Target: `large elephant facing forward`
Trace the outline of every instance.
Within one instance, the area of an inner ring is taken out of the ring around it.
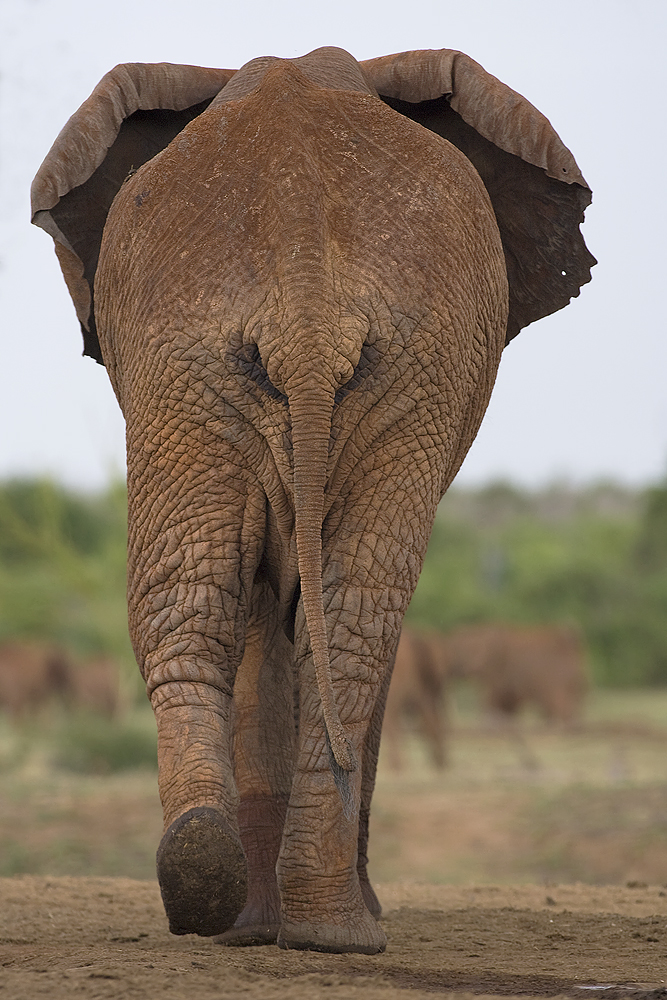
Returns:
[[[591,259],[578,230],[591,194],[571,155],[542,115],[463,54],[447,50],[411,52],[358,63],[341,49],[323,48],[298,59],[259,58],[237,72],[167,64],[119,66],[107,75],[59,135],[33,183],[34,221],[51,233],[84,333],[85,352],[106,365],[127,425],[129,513],[129,618],[132,640],[157,719],[160,787],[166,829],[158,851],[158,876],[172,931],[219,935],[238,941],[276,940],[285,947],[371,952],[385,948],[378,905],[365,871],[367,828],[383,705],[403,615],[417,581],[437,504],[463,460],[487,405],[503,345],[524,325],[565,305],[590,276]]]

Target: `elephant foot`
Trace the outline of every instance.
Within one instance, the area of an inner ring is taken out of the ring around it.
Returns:
[[[280,923],[249,924],[251,923],[234,927],[215,938],[216,943],[229,947],[241,947],[258,946],[276,943],[280,927]]]
[[[280,915],[280,901],[276,887],[273,893],[249,893],[249,898],[245,907],[235,922],[234,926],[216,938],[217,943],[228,946],[255,946],[275,943],[279,932],[281,920]]]
[[[260,796],[242,797],[239,808],[239,823],[241,840],[248,865],[248,892],[245,907],[231,928],[216,938],[216,942],[228,946],[249,946],[275,943],[281,923],[281,904],[276,878],[276,868],[287,804],[284,798]]]
[[[369,880],[367,875],[359,873],[359,880],[362,897],[365,904],[370,913],[376,920],[380,919],[382,912],[382,908],[377,896]]]
[[[373,954],[384,952],[387,942],[384,932],[370,912],[366,908],[358,919],[348,921],[344,925],[324,923],[294,922],[284,919],[277,940],[278,946],[284,949],[294,949],[333,953],[350,953]]]
[[[196,807],[186,812],[171,824],[163,836],[157,852],[157,876],[171,933],[178,935],[192,933],[204,936],[214,936],[222,933],[232,925],[245,904],[247,892],[247,875],[245,858],[239,841],[221,813],[212,807]]]

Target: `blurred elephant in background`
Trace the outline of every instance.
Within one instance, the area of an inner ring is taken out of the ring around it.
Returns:
[[[63,702],[68,696],[70,688],[71,670],[70,662],[60,650],[45,644],[36,642],[13,640],[0,644],[0,708],[14,719],[19,719],[56,700]]]
[[[421,633],[411,629],[403,628],[397,651],[386,703],[382,734],[387,747],[389,767],[400,772],[403,764],[401,746],[405,736],[405,724],[410,719],[416,720],[421,735],[428,748],[434,768],[441,769],[446,765],[447,694],[449,667],[445,642],[440,634]]]
[[[73,663],[70,670],[68,690],[70,706],[110,718],[114,717],[120,709],[120,676],[119,667],[115,660],[108,656],[99,655],[78,663]]]
[[[460,52],[428,49],[359,62],[342,49],[324,48],[297,59],[257,58],[238,71],[165,64],[126,64],[108,74],[62,131],[32,184],[33,221],[50,233],[83,329],[85,352],[105,365],[126,420],[129,510],[129,623],[133,645],[157,719],[160,791],[166,825],[156,861],[163,899],[173,933],[221,934],[240,944],[277,940],[284,947],[375,953],[385,947],[379,904],[365,874],[367,827],[386,691],[404,613],[419,575],[436,508],[473,440],[489,399],[503,347],[523,326],[564,306],[590,276],[591,257],[578,230],[591,194],[570,152],[540,112]],[[299,696],[295,722],[293,687],[296,673]]]
[[[500,717],[515,718],[524,707],[531,707],[538,711],[546,721],[571,726],[580,720],[585,698],[589,687],[586,650],[578,629],[565,625],[518,626],[509,624],[492,623],[478,626],[462,626],[443,638],[451,676],[472,678],[479,686],[486,708]]]
[[[112,718],[120,708],[119,665],[109,656],[97,656],[82,660],[47,643],[13,640],[0,644],[0,707],[10,716],[19,720],[48,704],[56,703],[69,710],[82,710]]]

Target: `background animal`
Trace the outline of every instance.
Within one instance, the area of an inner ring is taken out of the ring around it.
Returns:
[[[8,641],[0,644],[0,708],[13,718],[22,718],[56,699],[62,701],[68,695],[70,678],[70,663],[62,652],[50,646],[36,642]]]
[[[73,662],[70,667],[68,679],[68,699],[70,706],[111,718],[118,712],[120,705],[119,683],[120,679],[118,664],[110,656],[97,656],[78,662]]]
[[[0,706],[8,715],[17,718],[26,716],[48,704],[56,703],[69,710],[81,710],[109,717],[114,716],[120,708],[119,667],[113,658],[103,655],[81,659],[46,643],[12,640],[0,644]]]
[[[406,735],[406,724],[410,721],[415,722],[428,750],[434,767],[441,770],[446,764],[448,663],[445,644],[441,636],[403,628],[399,642],[386,705],[383,726],[383,740],[387,747],[389,765],[395,770],[401,770],[403,765],[402,745]]]
[[[591,258],[578,230],[591,193],[573,158],[540,112],[461,53],[443,49],[404,53],[358,63],[344,50],[327,48],[293,60],[257,58],[237,72],[188,66],[127,64],[109,73],[60,134],[33,183],[33,220],[50,233],[82,326],[85,352],[105,364],[126,420],[129,512],[128,590],[130,634],[158,722],[159,780],[166,829],[158,851],[158,879],[173,932],[228,933],[237,944],[276,939],[284,947],[370,952],[385,948],[378,902],[365,873],[367,827],[386,692],[404,613],[416,585],[438,501],[461,465],[488,403],[502,348],[524,325],[567,304],[590,277]],[[296,727],[292,694],[295,668],[300,689]],[[232,697],[238,726],[232,740]]]
[[[546,721],[570,725],[580,719],[589,685],[586,651],[578,629],[565,625],[547,625],[525,626],[494,623],[477,626],[464,626],[452,631],[443,640],[450,675],[471,678],[479,685],[485,707],[490,711],[506,718],[515,717],[525,707],[534,708]]]

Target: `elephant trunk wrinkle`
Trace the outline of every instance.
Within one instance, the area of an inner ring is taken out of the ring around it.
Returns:
[[[297,553],[304,612],[309,634],[318,689],[322,705],[331,769],[346,812],[354,810],[353,796],[348,775],[359,767],[356,755],[342,725],[336,705],[331,675],[328,638],[323,603],[322,576],[322,526],[326,472],[334,397],[334,386],[313,388],[312,381],[309,390],[292,392],[288,397],[291,416],[294,460],[294,497]]]

